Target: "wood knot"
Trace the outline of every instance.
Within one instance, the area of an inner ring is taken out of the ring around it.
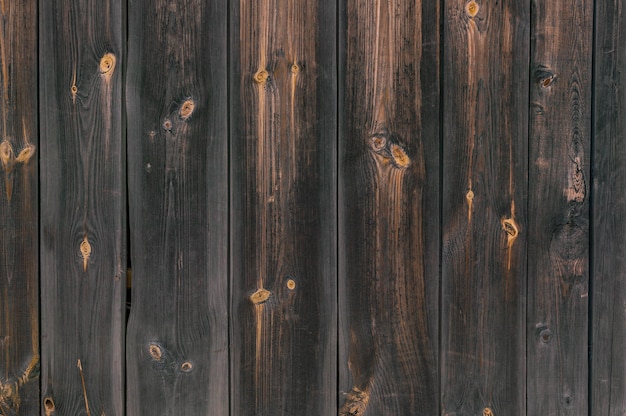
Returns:
[[[296,283],[293,279],[289,279],[287,282],[287,288],[290,290],[294,290],[296,287]]]
[[[351,391],[347,394],[345,403],[342,406],[339,411],[339,416],[359,416],[364,415],[369,401],[369,394],[355,386]]]
[[[485,407],[487,408],[484,408],[483,412],[483,416],[493,416],[493,412],[489,407]]]
[[[55,411],[55,405],[53,399],[50,397],[46,397],[44,400],[44,405],[45,415],[48,416],[54,413]]]
[[[195,107],[195,103],[193,100],[189,99],[184,102],[183,103],[180,109],[179,113],[180,117],[182,120],[186,120],[191,116],[194,111]]]
[[[382,135],[375,135],[371,137],[370,142],[372,148],[375,152],[379,152],[383,151],[386,147],[387,143],[387,138]]]
[[[14,160],[13,148],[11,144],[8,140],[4,140],[0,145],[0,159],[3,169],[8,172],[12,169],[13,164]]]
[[[167,119],[166,118],[163,122],[162,126],[164,130],[170,132],[172,128],[172,124],[171,120]]]
[[[299,73],[300,69],[300,66],[296,63],[294,63],[291,67],[290,69],[292,74],[296,74]]]
[[[263,288],[260,288],[249,297],[250,301],[254,304],[261,304],[265,302],[270,298],[271,292]]]
[[[17,162],[20,162],[26,164],[31,158],[34,155],[35,151],[35,146],[29,143],[21,150],[16,159]]]
[[[410,160],[404,149],[398,145],[392,144],[390,147],[391,154],[393,158],[394,162],[397,167],[402,169],[407,168],[410,164]]]
[[[75,84],[71,86],[71,92],[73,100],[75,99],[78,92],[78,88]]]
[[[152,359],[156,361],[160,361],[162,357],[162,352],[160,347],[156,344],[150,344],[149,349],[149,353]]]
[[[471,1],[467,3],[465,8],[466,12],[469,16],[473,18],[477,15],[479,10],[479,6],[477,2],[473,0],[471,0]]]
[[[86,235],[80,245],[80,251],[83,258],[83,266],[85,272],[87,269],[88,261],[90,257],[92,250],[91,244],[89,242],[87,237]]]
[[[517,237],[519,233],[519,230],[517,225],[514,219],[512,218],[503,218],[501,222],[502,224],[503,229],[506,233],[508,235],[509,245],[512,244]]]
[[[254,77],[255,82],[259,84],[265,84],[267,81],[269,77],[269,73],[264,69],[260,69],[262,70],[257,71]]]
[[[110,78],[115,68],[116,62],[116,58],[114,54],[110,53],[106,53],[100,60],[100,73],[108,78]]]
[[[184,361],[181,366],[181,370],[184,372],[188,372],[192,370],[193,366],[191,362],[187,361]]]

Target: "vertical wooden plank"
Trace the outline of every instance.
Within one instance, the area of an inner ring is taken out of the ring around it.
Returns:
[[[2,306],[0,316],[0,414],[7,416],[21,414],[27,415],[36,414],[39,408],[39,353],[38,256],[38,193],[36,148],[38,144],[37,78],[37,1],[7,1],[0,4],[0,68],[2,79],[2,95],[0,100],[2,137],[0,143],[0,300]]]
[[[125,201],[122,85],[124,40],[123,1],[76,0],[57,2],[43,0],[39,2],[40,18],[40,87],[41,151],[41,258],[42,414],[70,414],[123,415],[124,351]]]
[[[626,131],[626,95],[622,86],[626,69],[626,51],[623,46],[626,41],[626,16],[623,0],[596,1],[595,50],[595,77],[593,85],[593,112],[594,116],[592,165],[593,177],[592,270],[592,312],[591,399],[590,414],[600,416],[616,415],[623,416],[626,412],[626,358],[623,351],[626,341],[626,285],[624,281],[626,270],[626,195],[623,191],[626,187],[626,143],[623,138]]]
[[[267,0],[262,2],[242,0],[232,2],[231,53],[232,72],[231,87],[231,186],[232,208],[231,220],[232,354],[232,415],[336,415],[336,170],[335,166],[336,130],[336,7],[334,1]]]
[[[341,347],[340,358],[340,415],[433,415],[439,413],[438,344],[438,302],[440,231],[439,199],[439,4],[431,1],[381,0],[342,1],[342,32],[341,99],[340,262]]]
[[[532,10],[532,39],[530,100],[529,219],[528,320],[528,414],[588,415],[588,267],[590,150],[592,33],[593,9],[589,2],[579,1],[569,3],[534,0]]]
[[[484,1],[446,0],[444,20],[444,117],[443,216],[442,394],[444,415],[525,415],[525,332],[526,226],[528,107],[529,6],[526,1],[488,2]]]
[[[209,414],[219,416],[228,414],[228,282],[227,259],[228,240],[227,95],[226,0],[131,0],[129,4],[129,64],[127,81],[130,225],[133,273],[132,304],[127,337],[128,376],[127,385],[128,415],[164,414],[196,415]]]

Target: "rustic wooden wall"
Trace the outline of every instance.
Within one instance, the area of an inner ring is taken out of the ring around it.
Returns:
[[[626,410],[626,294],[625,275],[626,97],[623,92],[625,1],[463,0],[260,0],[0,0],[0,86],[0,415],[124,415],[160,414],[362,416],[395,415],[623,415]],[[127,266],[133,274],[130,316],[124,316]]]

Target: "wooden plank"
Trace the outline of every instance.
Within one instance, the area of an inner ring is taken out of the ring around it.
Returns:
[[[2,308],[0,323],[0,414],[7,416],[21,414],[36,414],[39,409],[39,345],[38,264],[38,172],[36,152],[38,141],[37,91],[35,87],[37,79],[37,1],[7,1],[0,5],[0,70],[2,77],[2,96],[0,100],[2,137],[0,144],[0,302]]]
[[[127,80],[129,208],[133,275],[132,286],[132,303],[127,336],[127,415],[167,414],[220,416],[228,414],[228,259],[227,76],[226,0],[132,0],[129,4],[129,62]]]
[[[232,207],[231,219],[232,357],[232,415],[336,415],[336,185],[335,151],[336,145],[336,6],[333,0],[270,0],[262,2],[242,0],[232,2],[231,51],[232,74],[231,85],[231,185]]]
[[[442,306],[442,415],[526,415],[525,348],[526,213],[527,177],[529,16],[529,4],[524,1],[494,2],[446,0],[444,26],[443,116],[444,120]]]
[[[626,412],[626,358],[623,353],[626,342],[626,323],[624,307],[626,303],[626,285],[623,280],[626,269],[626,195],[623,191],[626,187],[626,144],[624,140],[626,129],[626,95],[622,86],[624,79],[621,73],[626,73],[626,52],[622,46],[626,40],[626,14],[623,9],[624,3],[620,0],[596,2],[595,51],[595,79],[592,87],[594,98],[593,152],[592,159],[593,183],[592,264],[591,275],[592,335],[591,398],[590,415],[621,416]]]
[[[434,415],[439,413],[438,334],[439,252],[440,248],[439,183],[440,143],[439,124],[439,2],[396,0],[342,1],[342,28],[341,103],[340,256],[340,320],[341,324],[340,381],[340,415]]]
[[[529,213],[528,326],[527,348],[528,360],[528,414],[588,415],[588,298],[589,178],[591,115],[591,81],[593,9],[583,2],[567,3],[536,0],[533,5],[530,101]]]
[[[122,72],[124,45],[123,2],[84,0],[53,2],[43,0],[39,2],[40,17],[39,68],[41,136],[40,166],[41,172],[41,268],[42,414],[70,414],[123,415],[124,399],[124,348],[125,198],[122,88]]]

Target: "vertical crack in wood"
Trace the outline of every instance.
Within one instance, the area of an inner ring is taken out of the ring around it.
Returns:
[[[78,359],[77,364],[78,369],[79,369],[81,380],[84,399],[86,412],[87,416],[91,416],[90,410],[89,407],[87,395],[83,369],[82,364],[80,359]]]

